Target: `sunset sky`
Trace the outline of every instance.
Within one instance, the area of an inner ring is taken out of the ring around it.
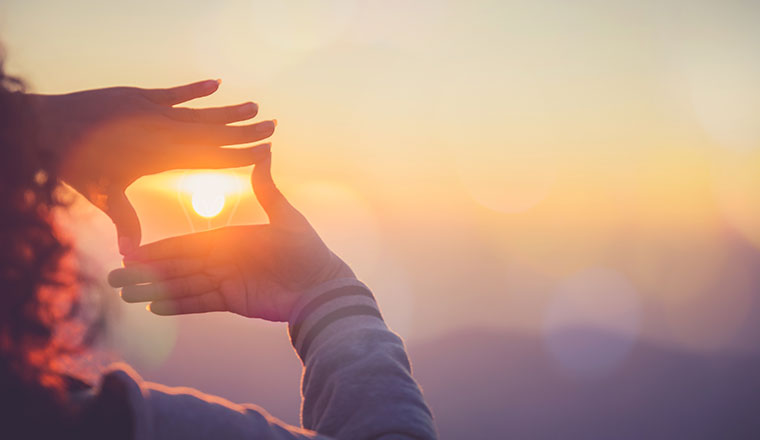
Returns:
[[[561,368],[582,369],[557,337],[559,330],[575,326],[603,329],[622,336],[619,344],[589,360],[592,368],[615,368],[635,341],[646,340],[701,353],[756,350],[760,309],[757,259],[760,239],[760,4],[749,1],[474,1],[330,0],[322,2],[143,0],[129,2],[4,0],[0,6],[0,39],[5,43],[9,72],[23,76],[37,93],[58,93],[116,85],[163,87],[210,78],[222,78],[220,91],[196,105],[234,104],[252,100],[260,105],[259,119],[277,118],[279,125],[272,139],[275,181],[330,245],[374,291],[391,327],[411,344],[472,328],[517,331],[540,335]],[[268,346],[286,342],[275,325],[222,316],[158,318],[139,305],[121,304],[113,291],[113,346],[139,368],[169,376],[167,357],[226,335]],[[142,178],[127,191],[141,218],[144,242],[219,226],[266,221],[248,186],[249,168],[225,172],[228,192],[220,215],[208,221],[194,213],[186,183],[194,172],[178,171]],[[113,227],[103,214],[77,203],[65,222],[100,275],[120,264]],[[184,358],[173,357],[171,369],[180,369]]]

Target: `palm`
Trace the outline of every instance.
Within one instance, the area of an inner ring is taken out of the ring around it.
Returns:
[[[287,305],[295,301],[297,293],[270,279],[258,279],[240,270],[236,267],[229,267],[229,271],[220,283],[219,291],[224,303],[226,310],[247,317],[260,318],[275,321],[282,321],[287,319]]]
[[[286,320],[288,304],[292,303],[300,291],[320,282],[333,263],[331,253],[304,219],[298,228],[286,228],[275,225],[261,225],[229,227],[212,232],[213,237],[209,237],[212,248],[204,264],[206,273],[217,279],[221,296],[227,310],[249,317],[258,317],[271,320]]]

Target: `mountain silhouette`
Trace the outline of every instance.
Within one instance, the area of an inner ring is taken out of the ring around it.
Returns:
[[[438,339],[410,346],[415,376],[420,383],[433,410],[442,439],[492,439],[507,438],[530,439],[741,439],[760,438],[760,418],[756,413],[760,408],[760,356],[712,353],[706,354],[693,353],[645,341],[637,341],[615,367],[597,374],[577,374],[564,368],[546,348],[541,335],[533,335],[472,330],[458,332]],[[602,340],[608,345],[625,342],[620,336],[592,330],[571,330],[567,338]]]

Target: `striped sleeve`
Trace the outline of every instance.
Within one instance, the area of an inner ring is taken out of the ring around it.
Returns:
[[[291,341],[300,358],[305,361],[309,352],[313,345],[318,345],[329,339],[331,335],[341,332],[344,328],[351,328],[357,325],[387,330],[376,302],[372,294],[364,284],[354,279],[339,279],[324,284],[310,291],[301,298],[292,311],[289,323],[289,330]]]
[[[304,364],[304,373],[302,381],[302,425],[306,428],[337,439],[387,438],[432,439],[436,437],[431,413],[424,401],[420,388],[412,377],[410,364],[402,340],[387,328],[372,293],[364,284],[354,279],[332,280],[305,293],[294,307],[289,322],[289,332],[293,345]]]

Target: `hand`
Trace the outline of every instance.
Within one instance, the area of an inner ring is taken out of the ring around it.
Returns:
[[[244,126],[229,126],[225,124],[254,118],[259,108],[252,102],[228,107],[195,109],[172,107],[177,104],[214,93],[218,88],[218,81],[210,80],[167,89],[147,89],[120,87],[87,91],[63,95],[31,95],[37,104],[41,123],[40,140],[44,147],[54,151],[61,161],[60,174],[62,179],[108,215],[116,225],[120,251],[124,255],[140,244],[141,232],[137,215],[124,193],[125,189],[139,177],[172,169],[195,168],[222,168],[247,166],[268,155],[266,146],[230,149],[219,148],[220,146],[255,142],[271,136],[275,127],[275,120]]]
[[[355,277],[347,265],[329,250],[305,218],[284,197],[276,187],[271,176],[271,154],[255,166],[252,175],[252,183],[255,195],[269,217],[270,224],[228,227],[163,240],[142,246],[124,259],[126,267],[112,271],[109,275],[109,283],[115,287],[123,287],[122,298],[128,302],[151,302],[148,309],[157,315],[167,315],[221,311],[229,311],[245,316],[277,321],[287,321],[294,304],[306,289],[336,278]]]

